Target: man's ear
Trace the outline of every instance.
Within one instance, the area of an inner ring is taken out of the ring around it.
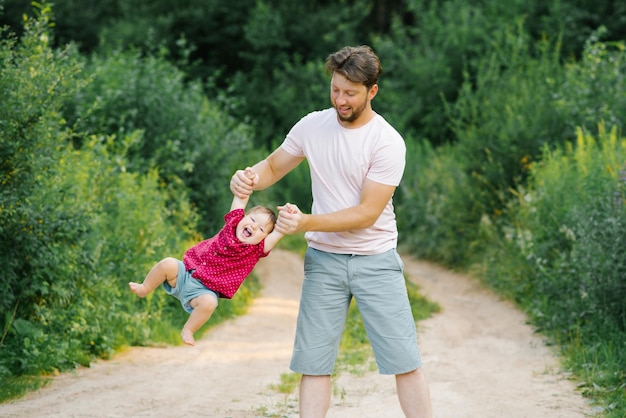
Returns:
[[[378,84],[374,84],[370,89],[368,93],[368,99],[371,101],[377,95],[378,89]]]

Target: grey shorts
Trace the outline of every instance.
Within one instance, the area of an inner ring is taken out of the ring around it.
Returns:
[[[419,368],[422,364],[417,343],[416,328],[409,301],[403,271],[403,264],[395,249],[376,255],[361,256],[329,253],[309,248],[305,255],[303,284],[293,354],[290,367],[294,372],[310,375],[332,375],[351,298],[355,298],[381,374],[403,374]]]
[[[203,294],[211,294],[215,297],[217,302],[219,299],[217,293],[207,287],[199,280],[192,277],[193,270],[187,271],[183,262],[178,259],[178,270],[176,287],[172,288],[166,280],[163,284],[163,287],[166,293],[175,297],[180,301],[184,309],[190,314],[193,310],[190,304],[190,301]]]

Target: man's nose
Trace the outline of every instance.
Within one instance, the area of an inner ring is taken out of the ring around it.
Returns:
[[[347,102],[347,96],[344,94],[339,93],[336,99],[336,101],[337,103],[344,104]]]

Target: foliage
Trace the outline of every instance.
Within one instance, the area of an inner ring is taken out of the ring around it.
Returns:
[[[545,43],[536,46],[542,53],[537,59],[532,56],[526,36],[520,29],[504,32],[493,50],[481,60],[475,86],[468,81],[463,86],[459,98],[450,109],[451,117],[460,152],[468,157],[465,163],[465,170],[471,177],[470,187],[473,193],[468,202],[469,206],[479,205],[482,213],[493,216],[501,209],[507,197],[507,189],[524,180],[529,162],[535,160],[540,154],[541,147],[547,144],[558,144],[575,134],[564,131],[564,120],[554,109],[552,92],[558,88],[563,72],[560,66],[558,52],[553,45]]]
[[[541,162],[533,167],[529,185],[518,192],[519,198],[512,204],[510,221],[501,226],[507,245],[494,246],[485,268],[486,278],[498,287],[503,288],[527,310],[534,324],[560,343],[572,360],[567,363],[590,384],[588,392],[597,395],[605,394],[610,399],[619,399],[619,387],[625,384],[626,357],[615,348],[626,344],[626,286],[623,279],[626,272],[626,210],[626,139],[618,139],[615,128],[609,134],[600,128],[600,136],[597,140],[579,130],[576,147],[568,146],[551,151],[546,148]],[[516,259],[522,273],[515,273],[508,261]],[[496,259],[507,261],[504,267],[497,267]]]
[[[524,184],[532,163],[540,159],[542,147],[563,144],[576,138],[572,120],[581,120],[590,130],[593,117],[606,118],[608,124],[621,128],[623,119],[623,52],[619,43],[608,51],[606,46],[591,43],[585,60],[578,66],[570,64],[565,71],[559,67],[557,55],[549,45],[542,45],[543,55],[536,59],[529,55],[528,47],[524,41],[509,33],[502,46],[483,59],[475,88],[468,80],[455,103],[449,109],[458,142],[451,146],[440,146],[435,151],[411,138],[407,143],[407,168],[397,198],[402,238],[420,255],[455,267],[471,262],[472,253],[479,254],[482,240],[480,224],[497,222],[506,210],[511,190]],[[598,80],[597,84],[584,83],[586,79]]]
[[[187,188],[192,203],[196,206],[201,217],[200,228],[205,235],[214,234],[223,223],[223,214],[229,209],[232,198],[228,185],[233,172],[255,161],[248,129],[216,108],[204,95],[200,84],[196,82],[185,83],[183,73],[160,56],[141,57],[138,52],[120,52],[105,56],[94,56],[87,66],[86,72],[91,82],[68,103],[66,114],[68,121],[77,132],[96,132],[114,136],[119,140],[129,133],[139,129],[142,133],[128,150],[128,170],[143,173],[158,167],[160,177],[171,189],[170,194],[177,199],[177,191]],[[81,140],[78,133],[74,138],[75,144],[80,148]]]
[[[546,40],[553,43],[562,38],[563,56],[579,58],[586,41],[603,26],[602,41],[624,40],[626,7],[612,0],[516,0],[512,1],[454,0],[437,1],[421,0],[360,0],[351,2],[320,0],[289,2],[270,0],[257,1],[189,0],[174,2],[167,0],[65,0],[54,5],[56,46],[76,42],[83,52],[109,54],[113,51],[136,49],[143,55],[155,54],[162,49],[168,50],[168,59],[184,71],[186,79],[207,81],[206,89],[235,117],[242,118],[254,128],[256,145],[266,147],[284,134],[295,121],[307,112],[326,104],[326,94],[317,95],[317,83],[326,84],[318,70],[327,54],[347,44],[373,44],[384,59],[385,72],[382,81],[386,93],[377,99],[377,107],[402,133],[438,144],[455,140],[445,120],[444,101],[455,101],[465,72],[473,79],[481,73],[476,63],[489,49],[504,27],[520,22],[533,41]],[[4,0],[4,13],[0,15],[0,24],[9,24],[14,31],[21,32],[21,15],[31,13],[29,2],[21,0]],[[405,100],[407,91],[411,92],[410,107]]]
[[[626,46],[623,42],[601,43],[598,38],[605,31],[600,29],[598,34],[594,34],[585,44],[580,61],[568,63],[565,67],[565,72],[561,87],[555,93],[554,105],[566,120],[566,132],[574,132],[576,127],[580,127],[593,134],[597,133],[600,122],[608,129],[616,127],[623,132],[625,120],[623,116],[626,112],[626,76],[626,54],[624,50]]]
[[[0,280],[5,293],[0,303],[3,325],[1,338],[0,376],[6,376],[18,371],[22,373],[48,371],[53,367],[68,367],[82,360],[79,344],[76,340],[57,340],[53,333],[61,326],[49,313],[56,312],[63,315],[66,308],[74,301],[79,290],[76,283],[92,265],[87,254],[80,250],[86,234],[85,216],[79,205],[65,206],[60,201],[65,189],[59,182],[60,172],[57,163],[66,138],[63,132],[63,120],[60,113],[62,102],[80,84],[77,75],[82,69],[72,49],[54,50],[50,49],[49,23],[49,7],[42,7],[39,18],[25,21],[24,34],[20,42],[10,38],[1,41],[0,102],[0,185],[0,248],[0,261],[4,268]]]
[[[543,54],[534,59],[522,38],[511,37],[491,54],[481,59],[482,69],[474,83],[469,80],[450,109],[457,143],[433,149],[428,142],[407,141],[407,168],[395,199],[401,240],[414,254],[456,268],[471,268],[472,273],[484,278],[492,287],[527,309],[534,324],[555,340],[569,357],[567,363],[588,385],[587,394],[601,400],[609,415],[626,409],[626,399],[623,395],[624,375],[624,357],[614,349],[624,345],[624,264],[622,246],[624,231],[624,212],[614,202],[623,201],[623,181],[618,180],[620,170],[624,171],[623,141],[615,136],[624,124],[623,45],[590,43],[582,61],[561,66],[553,47],[538,45]],[[598,145],[587,135],[589,131],[598,131]],[[605,125],[614,130],[605,134]]]
[[[198,216],[191,204],[184,184],[172,174],[165,184],[155,169],[134,170],[127,154],[143,141],[143,131],[120,132],[120,136],[96,134],[78,130],[79,124],[69,129],[61,115],[68,110],[62,106],[83,93],[90,78],[74,49],[53,50],[50,46],[48,8],[42,5],[40,18],[26,21],[25,31],[19,42],[10,37],[0,42],[2,107],[0,145],[2,160],[0,167],[0,226],[1,260],[5,268],[0,280],[5,290],[1,305],[3,325],[0,341],[0,377],[4,381],[1,398],[19,395],[24,388],[35,387],[43,381],[32,377],[86,365],[95,357],[107,357],[124,345],[179,341],[179,330],[186,317],[181,308],[161,291],[142,301],[128,291],[128,280],[141,280],[152,265],[166,255],[180,256],[186,247],[202,238],[197,232]],[[241,313],[258,290],[258,283],[252,277],[234,300],[221,304],[211,324]]]
[[[462,265],[468,256],[469,244],[475,240],[476,220],[482,212],[475,213],[468,207],[469,193],[471,193],[469,175],[463,171],[464,159],[452,146],[447,145],[434,149],[428,142],[408,141],[407,146],[407,163],[403,179],[394,198],[398,219],[399,241],[418,257],[436,261],[448,266]]]
[[[241,54],[242,65],[235,69],[234,76],[228,80],[233,93],[242,100],[236,111],[248,116],[257,136],[256,145],[266,147],[277,139],[282,139],[292,125],[305,114],[328,106],[328,81],[324,71],[324,60],[329,53],[345,45],[368,42],[368,37],[360,25],[367,17],[370,10],[366,1],[359,0],[349,4],[342,2],[329,2],[325,4],[309,0],[299,2],[259,1],[244,28],[246,44]],[[289,21],[298,21],[298,25],[289,25]]]
[[[384,65],[381,83],[381,93],[376,100],[377,107],[399,131],[410,137],[425,138],[436,146],[453,140],[444,106],[446,102],[455,102],[466,71],[472,75],[481,70],[477,68],[477,61],[489,51],[494,38],[505,27],[515,21],[529,6],[528,2],[520,1],[502,3],[494,2],[486,5],[481,2],[469,2],[465,0],[452,0],[437,2],[422,0],[407,1],[407,11],[411,16],[412,24],[406,25],[398,16],[393,22],[390,33],[374,39],[374,46]],[[407,92],[411,94],[411,105],[407,107]]]
[[[626,142],[618,140],[614,130],[601,137],[598,143],[591,137],[580,132],[575,150],[570,147],[564,150],[546,151],[542,160],[533,170],[533,180],[525,191],[518,210],[514,212],[513,220],[524,227],[508,230],[512,240],[516,242],[518,249],[533,267],[533,274],[528,280],[532,287],[531,294],[543,296],[533,302],[533,314],[543,326],[565,332],[592,323],[592,330],[601,332],[604,325],[626,332],[626,312],[623,302],[626,298],[626,289],[622,280],[626,263],[620,248],[624,243],[624,184],[619,177],[620,170],[624,172]]]

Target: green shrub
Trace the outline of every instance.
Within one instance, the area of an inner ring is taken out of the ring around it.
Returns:
[[[626,139],[618,139],[615,128],[609,134],[600,129],[598,140],[579,131],[576,147],[569,146],[551,151],[546,148],[541,163],[533,167],[528,187],[519,191],[519,199],[511,207],[510,223],[503,228],[507,244],[493,249],[490,258],[494,262],[483,269],[489,281],[513,296],[528,312],[533,323],[560,344],[568,358],[568,363],[588,386],[587,393],[603,399],[610,414],[622,412],[626,406],[623,388],[626,383],[626,357],[621,349],[626,343],[626,286],[624,279],[626,272]],[[505,267],[497,265],[496,259],[500,262],[517,261]],[[521,266],[521,277],[515,266]]]
[[[129,131],[122,135],[100,135],[78,130],[80,122],[69,131],[61,115],[63,106],[81,94],[88,77],[78,77],[84,66],[73,49],[51,50],[47,30],[49,9],[42,5],[40,18],[27,22],[20,42],[8,37],[0,42],[0,91],[4,98],[0,103],[0,151],[3,157],[0,166],[0,244],[3,248],[0,259],[4,267],[0,282],[5,290],[0,304],[3,326],[0,338],[0,378],[17,384],[3,389],[1,397],[22,389],[25,376],[70,369],[79,364],[86,365],[95,357],[107,357],[124,345],[180,341],[178,335],[186,315],[175,301],[159,291],[141,301],[128,290],[128,280],[140,281],[155,262],[168,255],[180,256],[187,247],[202,238],[196,233],[199,217],[189,201],[187,187],[171,172],[165,184],[155,169],[131,170],[133,164],[128,158],[129,150],[138,150],[146,131]],[[226,304],[215,316],[215,320],[241,313],[258,287],[253,277],[242,291],[239,299]],[[219,117],[206,105],[195,118]],[[94,116],[87,112],[78,117]]]
[[[625,124],[624,115],[626,115],[626,76],[626,44],[622,42],[603,43],[598,41],[598,35],[594,35],[587,41],[580,61],[568,63],[565,67],[565,75],[561,85],[554,93],[554,101],[556,109],[561,113],[566,121],[567,127],[566,132],[574,132],[577,126],[593,134],[597,134],[600,120],[606,129],[617,128],[623,131]]]
[[[128,150],[128,171],[143,173],[158,167],[159,174],[174,194],[183,186],[187,188],[191,202],[199,209],[201,231],[207,235],[221,227],[224,213],[228,210],[232,197],[228,185],[234,171],[256,161],[259,153],[252,150],[249,128],[224,114],[204,96],[201,85],[196,82],[185,82],[183,73],[160,56],[142,57],[138,52],[117,52],[105,57],[94,56],[87,66],[86,77],[92,81],[68,103],[67,119],[76,131],[113,135],[120,141],[127,135],[139,129],[143,134]],[[74,141],[80,147],[80,135]]]
[[[128,291],[128,281],[142,281],[153,264],[168,255],[180,258],[190,239],[197,239],[194,233],[198,219],[189,204],[183,187],[174,197],[164,189],[156,171],[151,171],[144,175],[127,171],[122,148],[129,148],[141,135],[137,132],[123,141],[108,137],[91,137],[81,150],[74,151],[67,159],[65,178],[72,191],[72,199],[87,206],[90,214],[89,233],[85,249],[93,259],[95,270],[82,284],[83,299],[90,302],[90,312],[79,316],[86,319],[88,326],[84,331],[92,334],[88,341],[94,341],[93,354],[105,357],[124,345],[143,344],[159,339],[151,336],[152,322],[169,322],[170,329],[177,327],[177,317],[171,318],[167,315],[169,299],[159,291],[148,298],[149,302],[147,307]],[[171,301],[172,308],[176,305]]]
[[[399,241],[416,256],[438,262],[450,266],[460,266],[466,261],[468,248],[475,240],[476,222],[481,212],[473,213],[469,196],[469,178],[463,169],[463,160],[452,146],[442,146],[434,150],[428,142],[420,143],[408,140],[407,145],[407,162],[403,179],[394,198],[397,214],[399,234]]]
[[[558,51],[554,45],[544,42],[537,45],[541,55],[536,59],[526,35],[520,28],[499,33],[493,50],[488,52],[481,60],[476,76],[475,87],[470,79],[465,82],[456,103],[450,107],[450,115],[457,139],[460,154],[465,156],[465,170],[471,177],[470,189],[472,204],[484,206],[484,213],[490,216],[497,215],[504,207],[509,197],[509,189],[524,181],[529,163],[540,157],[542,147],[547,144],[559,144],[572,137],[575,132],[564,132],[565,124],[563,118],[554,108],[553,92],[560,87],[563,71],[560,65]]]
[[[59,180],[61,175],[58,163],[67,140],[60,111],[64,100],[83,84],[77,76],[82,68],[74,50],[70,48],[55,51],[50,48],[50,9],[42,5],[38,19],[26,19],[23,36],[19,42],[8,36],[0,41],[0,156],[0,248],[0,262],[3,266],[3,273],[0,277],[4,295],[0,302],[3,325],[0,341],[0,376],[45,371],[72,366],[83,361],[80,342],[74,339],[60,339],[54,333],[60,329],[60,317],[67,314],[66,310],[76,298],[78,291],[76,283],[92,265],[82,248],[87,231],[86,216],[80,205],[68,206],[63,204],[64,185]]]

